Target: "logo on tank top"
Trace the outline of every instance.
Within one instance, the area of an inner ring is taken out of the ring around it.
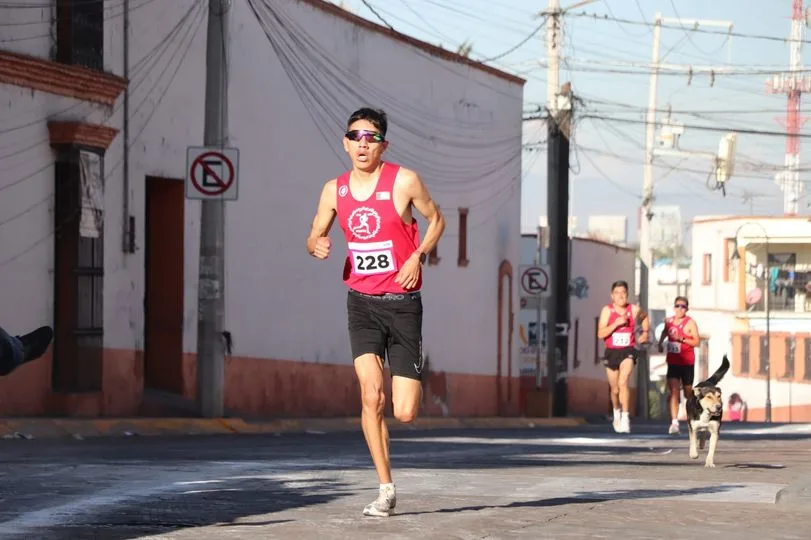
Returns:
[[[379,232],[381,224],[381,219],[378,213],[374,209],[367,207],[357,207],[350,215],[348,219],[348,228],[359,240],[368,240],[372,238]]]
[[[347,195],[348,191],[348,186],[346,185],[342,185],[338,190],[338,194],[340,197],[344,197]]]

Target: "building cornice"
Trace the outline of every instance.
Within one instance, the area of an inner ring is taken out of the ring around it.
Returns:
[[[106,126],[80,122],[60,121],[52,121],[48,123],[49,141],[52,146],[65,145],[78,145],[107,150],[117,134],[119,130]]]
[[[75,65],[68,65],[8,51],[0,51],[0,83],[8,84],[104,105],[112,106],[127,84],[125,78]]]

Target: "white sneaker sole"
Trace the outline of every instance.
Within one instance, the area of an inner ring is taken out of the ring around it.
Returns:
[[[387,511],[381,511],[374,508],[366,507],[363,511],[363,516],[378,517],[389,517],[394,514],[394,509]]]

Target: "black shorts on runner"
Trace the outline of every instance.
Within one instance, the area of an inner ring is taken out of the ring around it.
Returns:
[[[637,350],[632,346],[629,347],[617,348],[606,348],[603,363],[606,368],[613,370],[618,370],[622,362],[627,358],[631,358],[635,366],[637,363]]]
[[[391,375],[420,380],[423,366],[422,345],[422,320],[423,310],[420,292],[396,294],[392,293],[381,295],[368,295],[350,289],[347,298],[348,327],[353,359],[357,358],[364,354],[375,354],[384,360],[388,358]]]
[[[680,380],[683,386],[693,386],[694,378],[695,365],[674,365],[668,364],[667,370],[666,379],[676,379]]]

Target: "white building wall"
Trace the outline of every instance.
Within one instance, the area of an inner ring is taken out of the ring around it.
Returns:
[[[595,318],[599,316],[601,309],[611,301],[610,297],[611,285],[616,280],[626,280],[629,285],[629,298],[631,302],[637,302],[634,280],[634,270],[635,258],[632,250],[595,240],[580,238],[572,238],[571,273],[572,281],[576,294],[570,296],[570,316],[571,323],[569,341],[569,377],[605,381],[605,369],[602,363],[603,345],[598,341],[598,363],[594,364],[596,332]],[[521,258],[522,264],[534,264],[536,249],[536,236],[524,234],[522,238],[522,249]],[[520,315],[521,335],[528,336],[528,323],[538,320],[536,309],[523,309]],[[574,320],[579,320],[577,351],[575,351]],[[542,351],[542,368],[545,376],[545,351]],[[573,369],[576,354],[579,361],[579,368]],[[635,386],[635,378],[632,378],[631,386]],[[546,320],[543,310],[542,321]]]
[[[234,355],[316,362],[351,363],[345,319],[345,289],[340,281],[345,245],[336,223],[333,233],[333,256],[322,263],[307,256],[304,245],[323,183],[350,166],[340,144],[347,116],[363,104],[387,109],[390,121],[388,158],[420,172],[449,221],[439,249],[441,264],[425,268],[425,348],[440,370],[495,374],[497,277],[500,262],[506,258],[517,268],[520,216],[522,86],[465,65],[437,58],[425,51],[319,10],[302,1],[271,3],[305,45],[295,51],[298,57],[288,73],[246,2],[232,4],[229,104],[230,144],[240,149],[239,201],[226,204],[226,327],[234,334]],[[131,99],[130,213],[136,217],[136,254],[122,254],[123,144],[120,132],[105,156],[105,347],[132,349],[142,348],[144,279],[144,177],[150,175],[183,179],[186,147],[203,143],[206,20],[202,3],[179,28],[173,29],[196,2],[176,0],[143,5],[131,13],[130,61],[133,83]],[[40,143],[9,167],[9,160],[2,164],[2,187],[42,167],[42,172],[3,192],[0,203],[3,218],[53,193],[53,171],[45,118],[80,119],[122,128],[121,99],[113,109],[83,104],[70,111],[71,100],[0,84],[0,103],[12,103],[0,109],[1,125],[20,124],[29,118],[42,120],[26,130],[0,134],[1,151],[23,147],[21,140]],[[2,260],[18,257],[0,267],[2,281],[16,286],[4,288],[0,311],[3,320],[30,326],[52,319],[52,217],[50,201],[0,228]],[[186,201],[184,351],[196,351],[197,262],[199,231],[199,202]],[[116,74],[122,74],[122,59],[120,13],[107,21],[105,65]],[[458,207],[468,207],[468,268],[457,268]],[[14,42],[22,52],[46,58],[49,39]],[[304,77],[315,98],[290,80]],[[270,36],[292,43],[279,28],[272,27]],[[305,72],[316,69],[315,60],[333,74]],[[5,38],[13,27],[0,27],[0,38]],[[518,305],[517,285],[513,292],[514,307]]]

